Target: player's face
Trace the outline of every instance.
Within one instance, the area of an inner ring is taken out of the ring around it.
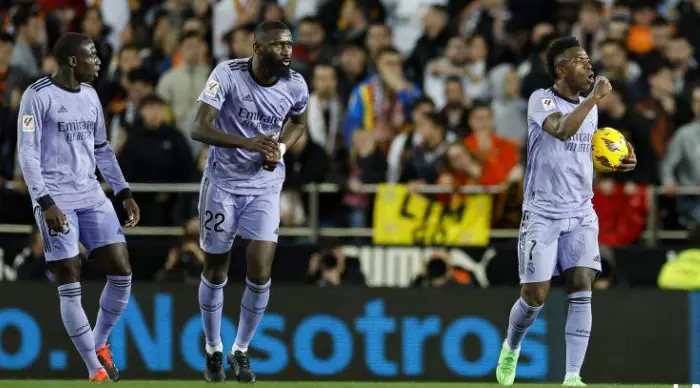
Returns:
[[[273,32],[267,41],[256,45],[256,54],[260,56],[264,66],[269,75],[273,75],[279,78],[289,78],[293,43],[291,33],[288,29],[283,31]]]
[[[97,55],[97,51],[93,42],[89,41],[90,42],[83,43],[80,48],[76,60],[76,65],[74,69],[76,79],[80,82],[92,82],[98,75],[100,68],[101,62]]]
[[[584,49],[580,47],[573,47],[566,51],[563,56],[565,62],[563,67],[565,80],[573,91],[582,92],[588,90],[595,81],[595,75],[592,69],[590,59]]]

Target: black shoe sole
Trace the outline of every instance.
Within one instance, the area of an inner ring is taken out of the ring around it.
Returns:
[[[120,378],[119,370],[115,367],[110,367],[104,362],[102,358],[98,356],[98,360],[102,366],[103,366],[109,377],[111,381],[116,382],[118,382]]]
[[[252,378],[251,381],[242,381],[240,377],[236,372],[235,364],[233,356],[229,353],[227,359],[229,366],[233,372],[238,382],[244,384],[255,384],[256,382],[256,378],[255,374],[251,371]]]
[[[225,372],[223,371],[218,372],[220,373],[213,373],[207,370],[206,369],[204,373],[205,381],[212,383],[217,383],[224,382],[226,379]]]

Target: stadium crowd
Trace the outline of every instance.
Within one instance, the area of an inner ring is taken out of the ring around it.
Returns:
[[[543,57],[551,39],[567,34],[577,37],[592,59],[595,71],[612,79],[613,93],[600,104],[599,126],[617,128],[634,144],[639,163],[633,174],[601,174],[596,181],[594,202],[600,216],[602,245],[625,245],[637,242],[646,222],[650,186],[663,186],[659,218],[664,228],[693,228],[700,219],[700,196],[674,196],[679,186],[700,185],[700,53],[700,35],[695,31],[700,19],[700,0],[571,1],[439,0],[108,0],[42,0],[12,4],[0,10],[4,22],[0,36],[0,207],[0,223],[33,224],[28,197],[15,156],[17,111],[22,91],[37,78],[52,74],[57,66],[50,49],[62,31],[78,31],[93,37],[103,66],[94,85],[103,103],[110,140],[129,183],[199,183],[208,149],[189,138],[195,102],[212,68],[222,60],[252,56],[254,26],[262,20],[273,19],[286,21],[295,35],[292,67],[306,78],[310,91],[308,132],[285,156],[287,178],[283,194],[282,225],[296,226],[308,223],[307,198],[300,190],[306,183],[329,182],[340,185],[340,193],[321,195],[321,225],[371,227],[372,196],[362,190],[363,183],[400,182],[415,190],[426,184],[499,186],[492,226],[512,228],[519,224],[527,131],[526,112],[529,93],[552,85]],[[142,225],[188,225],[182,246],[171,253],[168,262],[183,251],[196,259],[196,194],[156,193],[136,193],[142,212]],[[438,196],[446,204],[461,200],[460,194]],[[28,246],[26,255],[40,254]]]

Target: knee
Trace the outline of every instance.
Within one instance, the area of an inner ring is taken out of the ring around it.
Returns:
[[[254,274],[249,272],[248,274],[247,272],[247,279],[251,282],[258,285],[263,285],[269,282],[271,278],[271,276],[270,271],[263,271],[263,273]]]
[[[50,268],[55,277],[58,284],[60,285],[79,282],[80,278],[81,261],[80,257],[75,257],[67,259],[53,262],[50,263]]]
[[[582,292],[588,291],[588,292],[592,291],[592,287],[595,280],[597,276],[597,271],[590,269],[582,269],[584,270],[575,271],[573,275],[569,277],[567,284],[567,293]]]
[[[216,285],[223,284],[227,279],[227,271],[219,267],[214,267],[210,266],[204,268],[203,273],[204,278],[211,284]]]
[[[527,285],[522,288],[521,292],[521,296],[529,306],[534,307],[538,307],[543,306],[545,302],[548,294],[548,288],[542,287],[528,287]]]

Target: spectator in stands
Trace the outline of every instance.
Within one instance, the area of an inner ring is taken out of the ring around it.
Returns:
[[[585,50],[593,61],[598,60],[600,56],[599,49],[599,43],[605,39],[605,31],[603,28],[603,6],[601,2],[597,0],[583,0],[580,3],[577,23],[574,24],[571,31],[571,35],[577,38],[581,45]]]
[[[447,129],[456,134],[459,138],[465,137],[469,134],[468,115],[468,109],[471,105],[472,101],[464,91],[464,85],[461,77],[448,77],[445,82],[445,96],[444,98],[446,102],[440,113]]]
[[[345,257],[339,247],[335,247],[323,253],[319,252],[314,252],[310,258],[307,273],[307,283],[313,284],[320,287],[332,287],[341,285],[345,266]]]
[[[47,55],[42,59],[41,66],[41,72],[42,76],[52,76],[58,69],[58,64],[55,57],[52,55]]]
[[[14,38],[10,35],[6,33],[0,33],[0,106],[9,106],[10,102],[11,92],[21,82],[25,75],[21,68],[16,66],[12,65],[10,60],[13,54],[14,48]]]
[[[418,39],[411,55],[406,62],[406,67],[408,75],[413,82],[420,83],[424,80],[424,70],[433,59],[438,58],[446,46],[452,34],[448,27],[449,17],[446,7],[434,4],[430,8],[422,18],[424,33],[422,37]]]
[[[203,266],[204,258],[204,253],[199,245],[199,233],[200,223],[198,217],[187,220],[184,226],[184,232],[175,245],[169,250],[166,262],[163,267],[155,276],[155,280],[192,284],[199,283]]]
[[[621,86],[627,89],[631,92],[633,97],[641,97],[645,90],[639,90],[637,83],[642,74],[642,68],[635,62],[629,60],[627,52],[623,43],[618,40],[606,39],[600,43],[600,56],[601,62],[598,68],[599,73],[612,81],[619,81]]]
[[[491,103],[491,107],[494,117],[494,122],[496,133],[499,137],[509,140],[517,144],[518,148],[523,148],[528,134],[527,121],[523,119],[527,114],[527,101],[520,96],[520,81],[515,70],[511,66],[504,67],[504,76],[500,78],[504,81],[498,84],[494,82],[492,93],[494,97]],[[497,76],[493,79],[500,79]],[[497,71],[494,69],[493,74]]]
[[[677,195],[678,185],[699,187],[700,183],[700,153],[698,152],[700,143],[700,85],[696,84],[692,91],[692,109],[695,116],[695,120],[679,128],[672,138],[661,166],[661,177],[664,193],[668,195]],[[695,223],[700,225],[700,196],[678,196],[676,203],[679,214]]]
[[[443,185],[449,185],[455,190],[461,187],[473,185],[477,185],[482,174],[482,168],[479,162],[473,154],[461,142],[457,142],[450,145],[445,154],[445,158],[444,167],[436,184]],[[435,197],[447,207],[459,206],[463,201],[465,195],[458,193],[452,194],[440,194]]]
[[[469,122],[472,134],[464,139],[464,143],[471,152],[476,156],[483,168],[483,172],[479,181],[480,185],[500,185],[512,182],[519,181],[522,177],[522,168],[519,164],[519,152],[517,144],[497,135],[493,125],[493,113],[489,105],[484,103],[476,103],[472,108],[469,115]]]
[[[630,18],[628,15],[621,13],[617,13],[612,17],[604,27],[606,31],[606,35],[607,39],[616,40],[622,42],[626,48],[626,43],[628,38],[628,34],[630,26]]]
[[[681,36],[676,36],[670,39],[666,48],[665,55],[672,67],[674,86],[674,96],[681,99],[684,103],[690,100],[692,89],[694,85],[700,78],[700,68],[694,58],[693,48],[687,39]],[[691,118],[688,116],[681,118],[682,122],[688,122]]]
[[[342,151],[348,148],[343,142],[342,127],[344,116],[344,106],[337,91],[338,85],[335,69],[330,64],[322,63],[314,67],[312,83],[313,91],[310,96],[307,109],[309,118],[308,123],[309,135],[312,141],[323,149],[331,164],[331,169],[335,171],[342,171],[341,165],[347,163],[346,154]]]
[[[326,60],[333,57],[333,53],[327,44],[325,31],[319,19],[312,17],[307,17],[300,20],[298,26],[298,32],[299,38],[293,49],[293,68],[297,71],[309,82],[311,79],[314,67],[322,60]]]
[[[352,45],[345,45],[340,53],[339,63],[337,68],[338,78],[338,92],[344,107],[347,106],[351,93],[360,82],[364,81],[367,75],[367,57],[366,53],[360,46]]]
[[[143,100],[140,107],[140,120],[135,126],[128,130],[128,138],[119,157],[119,162],[126,179],[131,182],[158,183],[166,183],[189,182],[195,177],[193,158],[186,140],[179,130],[166,123],[167,111],[167,105],[159,97],[151,95]],[[166,192],[160,192],[154,195],[150,193],[136,194],[146,210],[142,214],[141,223],[148,225],[167,225],[177,221],[173,216],[174,196]]]
[[[6,280],[43,280],[48,279],[53,281],[53,276],[44,257],[44,250],[42,237],[37,228],[33,226],[31,235],[29,237],[29,244],[16,256],[11,264],[11,271],[5,271]]]
[[[158,11],[154,18],[152,26],[152,34],[148,52],[145,56],[144,61],[144,65],[148,67],[151,71],[161,74],[167,71],[171,65],[171,54],[175,51],[177,44],[178,34],[173,30],[170,19],[170,14],[166,11]]]
[[[531,94],[536,90],[542,88],[547,88],[551,86],[552,80],[545,66],[546,60],[546,53],[550,43],[556,37],[553,33],[542,37],[538,43],[533,47],[533,52],[524,64],[528,64],[519,66],[519,74],[525,73],[521,87],[521,96],[526,99],[529,99]]]
[[[655,0],[638,0],[632,8],[632,17],[634,22],[628,30],[627,44],[628,50],[636,55],[643,56],[651,52],[654,48],[654,44],[651,32],[651,26],[657,16],[654,6]]]
[[[376,73],[377,69],[376,67],[379,54],[385,49],[391,47],[392,37],[392,32],[389,27],[381,23],[374,23],[369,26],[364,42],[364,47],[366,48],[369,58],[368,69],[370,74]]]
[[[369,9],[357,0],[350,0],[342,2],[340,18],[344,25],[341,32],[339,31],[341,43],[352,44],[362,46],[365,42],[365,36],[369,27],[370,23],[368,16]]]
[[[14,29],[15,44],[10,61],[10,65],[14,67],[20,68],[27,77],[40,77],[40,68],[39,66],[42,52],[37,52],[37,47],[40,41],[40,32],[41,28],[40,21],[37,16],[27,5],[19,8],[13,17],[12,22]]]
[[[427,66],[423,85],[425,93],[434,101],[438,110],[443,109],[447,102],[445,98],[447,79],[452,78],[457,78],[461,81],[466,95],[464,99],[468,101],[475,99],[480,99],[488,96],[488,85],[485,81],[482,67],[485,63],[484,50],[478,49],[482,44],[473,42],[483,42],[483,38],[479,37],[471,40],[474,48],[471,57],[482,58],[473,64],[470,60],[470,47],[466,38],[462,37],[451,37],[447,44],[444,57],[433,59]]]
[[[374,137],[381,147],[386,147],[393,137],[404,129],[408,122],[408,110],[412,103],[419,95],[419,89],[408,81],[403,74],[400,54],[394,48],[388,48],[379,53],[377,65],[378,74],[363,82],[355,88],[350,99],[344,131],[345,144],[352,144],[354,133],[359,130],[367,130],[375,133]]]
[[[255,24],[244,24],[233,29],[230,34],[230,49],[229,58],[232,59],[252,57],[254,53],[253,50],[254,34]]]
[[[651,36],[654,48],[649,55],[663,56],[668,50],[669,44],[673,35],[673,26],[661,16],[657,16],[652,22],[650,28]]]
[[[182,132],[192,151],[192,155],[198,155],[201,148],[202,143],[190,139],[189,130],[194,122],[194,110],[196,106],[195,102],[198,97],[211,72],[210,66],[202,61],[201,53],[204,43],[201,36],[195,32],[190,32],[182,36],[180,46],[182,57],[182,62],[179,66],[169,69],[159,80],[156,93],[170,106],[174,120],[174,126]]]
[[[637,168],[631,172],[606,174],[618,183],[632,182],[643,185],[649,185],[658,182],[658,158],[652,144],[652,122],[637,112],[632,105],[630,96],[625,90],[623,81],[611,81],[612,90],[605,99],[601,100],[598,105],[599,113],[599,128],[610,127],[619,130],[634,147],[638,160]]]
[[[364,227],[368,225],[367,218],[369,208],[372,197],[365,193],[362,187],[363,184],[376,184],[385,180],[387,169],[387,159],[379,146],[379,142],[376,137],[376,132],[364,130],[354,132],[351,153],[351,168],[347,184],[347,192],[343,199],[343,202],[349,210],[348,221],[349,226],[354,227]]]
[[[153,93],[154,89],[155,76],[150,71],[143,67],[140,67],[129,72],[128,79],[127,96],[124,105],[124,109],[115,115],[107,115],[106,120],[108,133],[111,144],[116,154],[119,155],[126,141],[128,135],[127,131],[130,127],[134,126],[138,118],[139,108],[142,100]]]
[[[285,155],[285,162],[286,174],[282,196],[281,206],[282,220],[283,225],[301,225],[305,223],[304,208],[305,208],[306,196],[302,199],[301,190],[305,185],[312,183],[322,183],[327,175],[328,169],[328,158],[322,147],[309,139],[309,135],[306,131],[289,150]]]
[[[677,24],[677,29],[679,34],[687,39],[695,49],[694,52],[694,58],[696,62],[700,63],[700,36],[697,32],[697,29],[700,24],[700,0],[692,0],[680,5],[681,11],[679,20]]]
[[[388,151],[387,162],[388,166],[386,180],[390,183],[398,183],[402,176],[405,168],[408,164],[408,160],[416,148],[420,147],[423,139],[416,127],[420,125],[426,125],[426,116],[434,112],[435,108],[433,101],[428,96],[420,96],[413,104],[411,111],[411,117],[412,127],[408,130],[404,131],[396,136],[392,141]]]
[[[450,144],[458,141],[456,135],[446,130],[445,125],[442,121],[439,114],[431,112],[423,117],[415,129],[421,139],[420,146],[411,148],[399,181],[408,184],[409,190],[413,191],[425,184],[435,184],[443,168],[444,160],[444,156]]]
[[[125,100],[127,95],[128,83],[128,74],[133,70],[142,66],[140,50],[136,45],[127,45],[120,48],[118,63],[114,73],[104,78],[102,84],[98,85],[97,89],[100,99],[105,107],[104,110],[106,115],[117,115],[123,112],[125,108]]]

